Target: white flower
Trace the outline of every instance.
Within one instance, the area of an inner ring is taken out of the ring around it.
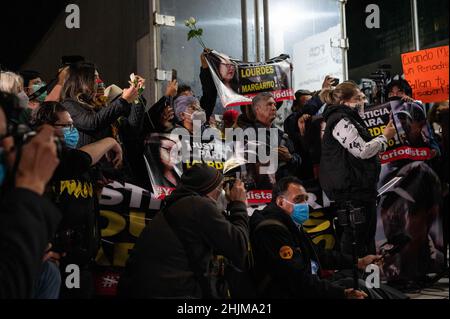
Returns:
[[[197,22],[197,20],[193,17],[192,17],[188,20],[190,24],[190,25],[194,26]]]

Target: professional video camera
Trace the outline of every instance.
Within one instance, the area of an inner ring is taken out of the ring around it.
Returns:
[[[361,89],[366,96],[368,100],[371,105],[381,104],[386,102],[387,90],[387,86],[391,78],[391,74],[392,66],[385,64],[379,66],[376,72],[372,73],[369,77],[361,80]]]

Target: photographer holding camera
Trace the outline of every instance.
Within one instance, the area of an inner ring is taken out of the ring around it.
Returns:
[[[0,298],[21,299],[32,297],[38,279],[41,274],[43,263],[43,256],[61,218],[60,213],[52,203],[42,196],[46,186],[59,163],[57,155],[57,147],[55,143],[55,129],[44,125],[34,138],[20,149],[20,156],[16,165],[17,150],[9,127],[14,116],[17,100],[11,95],[0,92],[0,196],[1,200],[0,227],[0,248],[2,252],[0,256]]]
[[[214,293],[217,287],[213,267],[210,266],[214,253],[229,259],[237,267],[242,269],[245,263],[249,246],[247,203],[246,191],[242,182],[237,179],[228,196],[230,202],[228,206],[229,216],[224,216],[226,198],[222,173],[214,168],[203,164],[195,165],[184,173],[176,190],[168,197],[162,210],[143,231],[131,255],[119,285],[119,293],[125,298],[184,298],[226,298],[225,294]]]
[[[387,148],[389,140],[395,136],[395,130],[392,120],[387,126],[382,135],[372,138],[368,131],[366,126],[359,113],[364,105],[365,98],[357,85],[352,82],[344,82],[332,90],[326,90],[321,93],[322,98],[329,105],[323,115],[326,122],[326,127],[323,139],[320,169],[320,179],[321,185],[328,197],[340,206],[350,201],[355,208],[363,207],[365,214],[365,223],[359,226],[357,230],[358,256],[360,257],[375,253],[376,209],[377,185],[381,168],[378,155]],[[350,229],[346,229],[341,240],[341,249],[343,253],[352,254],[352,234]]]

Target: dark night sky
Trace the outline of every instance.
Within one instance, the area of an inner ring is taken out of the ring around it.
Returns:
[[[13,1],[2,1],[0,5],[1,18],[0,19],[1,40],[0,51],[0,64],[2,68],[15,71],[24,63],[33,50],[52,25],[56,18],[64,9],[66,4],[65,0],[52,1],[46,0],[15,0]]]

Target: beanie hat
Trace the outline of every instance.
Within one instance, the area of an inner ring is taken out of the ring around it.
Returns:
[[[233,125],[235,123],[239,116],[239,112],[236,110],[228,110],[224,112],[223,116],[223,120],[226,125],[229,126]]]
[[[183,186],[185,188],[195,192],[203,196],[218,188],[224,180],[222,173],[216,169],[205,164],[196,164],[191,168],[184,173],[181,178],[181,183]]]

